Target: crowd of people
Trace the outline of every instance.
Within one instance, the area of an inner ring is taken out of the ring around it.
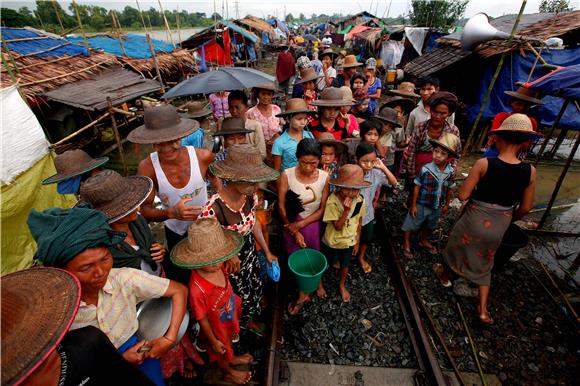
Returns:
[[[510,222],[523,216],[532,208],[536,176],[534,168],[520,160],[530,142],[538,135],[522,103],[536,103],[519,91],[512,94],[514,111],[503,114],[494,124],[489,145],[494,153],[477,161],[457,193],[455,187],[461,148],[460,130],[453,123],[458,101],[454,94],[441,90],[437,78],[419,79],[417,85],[403,81],[395,91],[385,89],[376,73],[377,60],[370,58],[361,64],[355,56],[326,49],[318,57],[296,56],[283,45],[278,58],[277,83],[256,85],[250,99],[244,90],[215,93],[209,97],[211,111],[198,102],[192,102],[181,116],[172,104],[145,108],[143,125],[129,133],[128,140],[137,144],[151,144],[154,151],[140,162],[136,176],[123,177],[112,170],[100,170],[106,159],[94,160],[80,149],[66,152],[56,157],[57,174],[44,182],[58,184],[58,192],[79,195],[79,203],[71,209],[32,210],[27,221],[38,248],[36,258],[44,267],[56,267],[73,275],[66,292],[78,293],[76,306],[53,332],[55,338],[27,356],[28,362],[10,376],[24,384],[80,384],[85,378],[96,384],[107,384],[108,374],[96,366],[72,367],[68,363],[85,363],[107,347],[100,361],[111,361],[111,366],[139,368],[148,380],[136,376],[123,384],[161,384],[175,372],[191,377],[196,365],[215,364],[226,381],[241,385],[251,380],[252,355],[234,353],[233,345],[240,339],[240,327],[262,331],[265,279],[278,277],[284,256],[304,248],[321,251],[330,265],[314,294],[300,292],[287,308],[289,314],[298,315],[314,295],[322,299],[336,293],[345,302],[354,301],[348,289],[348,274],[354,260],[366,274],[374,269],[364,254],[368,245],[375,240],[375,208],[386,205],[388,195],[404,194],[396,188],[400,181],[408,195],[401,254],[414,259],[413,232],[419,233],[417,246],[436,256],[439,252],[429,239],[454,196],[465,202],[439,262],[432,267],[441,284],[449,287],[456,276],[464,277],[479,287],[478,318],[484,323],[494,323],[487,307],[494,253]],[[169,327],[164,335],[148,341],[138,339],[136,305],[146,299],[169,297],[172,307]],[[282,232],[283,248],[272,252],[268,232],[268,199],[278,201],[273,211]],[[199,325],[199,334],[189,331],[178,337],[179,328],[188,309]],[[217,128],[212,134],[220,145],[209,151],[203,133],[212,118]],[[154,237],[149,224],[164,223],[165,242]],[[79,344],[90,335],[101,344],[87,344],[67,355],[67,348]],[[339,288],[326,288],[330,274],[339,276]],[[285,105],[273,104],[273,96],[281,90]],[[389,98],[382,106],[379,101],[383,92],[389,92]],[[509,191],[496,189],[507,184],[512,187]],[[42,272],[32,269],[31,276]]]

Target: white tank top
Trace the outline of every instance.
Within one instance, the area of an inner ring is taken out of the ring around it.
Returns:
[[[157,195],[161,200],[163,209],[167,209],[174,206],[183,198],[189,198],[193,199],[186,205],[195,206],[204,206],[207,201],[207,192],[206,183],[201,174],[195,148],[191,146],[186,146],[188,152],[190,163],[190,175],[189,180],[185,187],[178,189],[171,185],[161,167],[157,152],[150,153],[150,157],[155,171],[158,187]],[[185,221],[173,219],[168,219],[163,222],[170,230],[180,235],[184,235],[192,221]]]
[[[289,189],[293,191],[298,195],[304,209],[305,210],[298,215],[303,219],[309,216],[320,208],[321,200],[325,184],[328,177],[328,173],[322,170],[318,169],[318,180],[312,183],[305,184],[297,180],[295,172],[297,167],[293,167],[285,170],[288,180]]]

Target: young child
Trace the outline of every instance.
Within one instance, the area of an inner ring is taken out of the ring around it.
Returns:
[[[371,119],[363,122],[360,126],[360,138],[351,140],[347,143],[348,149],[349,163],[356,164],[356,149],[360,143],[367,143],[371,145],[381,154],[379,139],[381,131],[382,131],[383,123],[377,119]],[[382,152],[385,153],[384,149]]]
[[[440,216],[447,214],[454,184],[452,180],[454,170],[449,164],[452,158],[460,158],[457,152],[460,142],[459,137],[450,133],[443,133],[438,140],[429,140],[433,148],[433,161],[422,167],[421,171],[414,181],[415,186],[411,198],[411,205],[402,227],[404,234],[403,254],[407,258],[412,258],[411,245],[411,232],[421,230],[419,238],[419,245],[425,249],[431,254],[436,254],[437,250],[429,241],[430,234],[436,227]]]
[[[402,149],[405,145],[405,136],[402,127],[397,118],[397,112],[394,108],[385,107],[380,110],[379,114],[374,118],[382,122],[382,129],[377,148],[383,161],[389,170],[394,174],[395,158],[395,153],[397,149]]]
[[[360,137],[360,130],[359,123],[357,119],[354,115],[350,113],[352,105],[340,106],[339,118],[347,128],[348,137]],[[342,95],[342,99],[350,102],[354,103],[355,101],[353,97],[352,90],[347,86],[340,87]]]
[[[246,118],[246,113],[248,110],[248,98],[245,92],[241,90],[234,90],[228,94],[228,108],[232,118],[241,118],[244,122],[244,127],[249,130],[253,130],[253,132],[248,134],[248,143],[255,145],[259,149],[263,159],[265,159],[267,155],[265,140],[262,126],[257,120]]]
[[[277,115],[277,117],[282,117],[286,119],[285,131],[274,142],[272,150],[274,170],[283,171],[297,165],[298,161],[296,157],[296,151],[298,143],[304,138],[314,138],[313,134],[305,128],[308,122],[307,117],[316,113],[309,109],[305,101],[300,98],[292,98],[287,101],[285,111]]]
[[[351,84],[351,88],[354,98],[356,102],[351,111],[353,115],[359,119],[359,123],[371,117],[371,115],[368,109],[369,104],[370,100],[367,92],[365,87],[367,82],[367,80],[365,76],[357,72],[350,80]]]
[[[365,200],[360,194],[361,189],[369,188],[371,184],[364,180],[364,172],[360,166],[348,164],[340,167],[338,178],[331,180],[330,184],[336,186],[337,190],[329,196],[322,221],[326,223],[326,227],[322,241],[322,250],[332,266],[337,260],[340,264],[340,276],[339,289],[343,302],[349,302],[351,297],[346,287],[346,281],[352,257],[358,254],[362,224],[362,219],[365,214]]]
[[[358,260],[361,267],[365,273],[370,273],[373,269],[364,257],[368,244],[374,240],[374,226],[375,222],[374,215],[374,201],[375,196],[383,186],[388,187],[394,186],[397,182],[395,177],[377,156],[375,147],[368,143],[360,143],[356,150],[356,154],[357,164],[364,170],[364,179],[372,184],[361,192],[365,202],[365,214],[362,220],[362,227],[360,241],[360,246],[358,252]]]
[[[236,144],[244,144],[248,143],[248,134],[253,133],[253,130],[246,129],[243,120],[239,118],[228,117],[223,120],[219,129],[213,135],[214,137],[221,136],[223,140],[223,147],[220,151],[216,153],[215,158],[216,161],[222,161],[226,159],[227,155],[227,149]]]
[[[321,147],[321,161],[319,167],[328,173],[331,179],[338,177],[339,162],[342,154],[346,152],[347,148],[346,144],[344,142],[336,140],[331,133],[321,133],[318,138],[318,141]]]
[[[189,283],[189,293],[191,308],[194,316],[200,325],[199,346],[206,348],[210,363],[217,363],[224,375],[224,380],[237,384],[246,384],[251,378],[251,371],[235,370],[232,366],[241,365],[249,365],[254,360],[250,354],[234,355],[232,344],[239,340],[239,318],[241,314],[241,300],[233,291],[226,272],[223,266],[223,262],[237,255],[243,244],[243,237],[237,232],[223,228],[215,218],[203,218],[196,221],[188,227],[188,237],[176,245],[171,252],[171,258],[174,263],[179,266],[192,269],[191,277]]]

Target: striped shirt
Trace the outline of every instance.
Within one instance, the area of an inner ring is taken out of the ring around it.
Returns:
[[[105,285],[99,292],[97,305],[87,304],[81,300],[78,312],[73,322],[71,330],[92,326],[96,327],[103,331],[117,348],[126,342],[138,330],[138,323],[136,309],[136,304],[149,299],[163,297],[169,285],[169,279],[157,277],[136,269],[128,268],[113,268],[110,272]]]

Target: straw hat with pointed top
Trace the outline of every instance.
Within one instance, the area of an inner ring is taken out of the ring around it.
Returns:
[[[300,70],[300,75],[301,79],[298,81],[294,83],[298,84],[302,84],[309,81],[314,81],[322,77],[322,75],[318,75],[314,69],[310,67],[302,70]]]
[[[1,327],[2,345],[1,368],[1,385],[13,385],[21,382],[40,366],[50,353],[54,351],[69,329],[77,312],[80,301],[80,284],[76,278],[68,272],[60,269],[43,267],[24,270],[2,276],[0,280],[1,290]]]
[[[516,91],[504,91],[505,94],[510,96],[515,99],[516,99],[532,104],[542,104],[542,102],[539,98],[539,93],[535,91],[523,87],[519,87]]]
[[[219,128],[216,132],[211,135],[214,136],[222,136],[234,134],[243,134],[252,133],[255,131],[251,129],[246,129],[244,121],[241,118],[227,117],[223,119]]]
[[[346,188],[358,189],[369,188],[372,184],[371,182],[364,180],[364,171],[360,166],[352,164],[347,164],[340,167],[339,171],[339,175],[337,178],[330,180],[330,184],[333,185]]]
[[[380,107],[379,111],[386,107],[393,108],[396,106],[401,106],[404,111],[404,115],[407,115],[416,107],[416,103],[412,100],[405,97],[397,96],[393,96],[386,102]]]
[[[337,140],[336,139],[332,133],[325,132],[321,132],[323,133],[320,133],[317,139],[321,146],[326,146],[326,145],[335,147],[336,151],[337,154],[341,154],[346,152],[347,148],[347,146],[344,142]]]
[[[342,91],[338,88],[332,87],[326,87],[320,94],[318,100],[311,102],[311,105],[322,107],[335,107],[348,106],[352,105],[352,102],[346,101],[343,97]]]
[[[220,263],[228,260],[232,257],[239,253],[244,241],[243,238],[239,232],[223,228],[216,218],[201,218],[192,223],[188,228],[187,238],[181,241],[171,250],[170,257],[173,263],[178,266],[185,268],[195,269]]]
[[[212,111],[205,102],[194,101],[182,106],[188,111],[184,113],[180,113],[180,116],[184,118],[189,118],[193,119],[197,118],[206,117],[212,115]]]
[[[437,140],[433,139],[429,139],[429,143],[433,146],[437,146],[441,147],[449,152],[452,157],[456,158],[460,158],[460,154],[456,151],[459,149],[460,142],[460,138],[456,135],[451,133],[446,132],[441,134],[441,135]]]
[[[388,91],[389,94],[401,96],[411,98],[420,98],[420,95],[415,92],[415,84],[414,84],[410,82],[403,82],[398,85],[398,86],[397,90],[392,90]]]
[[[279,177],[280,173],[265,164],[262,159],[259,149],[253,145],[249,144],[235,145],[229,148],[227,158],[222,161],[215,161],[210,164],[209,168],[212,173],[223,180],[246,183],[257,183],[275,180]]]
[[[378,119],[380,119],[379,120],[393,125],[396,127],[401,127],[401,123],[398,121],[397,116],[397,112],[393,108],[387,107],[385,107],[380,110],[378,114],[373,117]]]
[[[276,117],[283,117],[288,116],[294,114],[303,113],[311,115],[315,115],[317,111],[309,110],[306,102],[301,98],[292,98],[287,100],[286,104],[285,111],[281,113],[276,115]]]
[[[142,176],[133,176],[123,177],[117,172],[110,170],[104,170],[90,178],[80,187],[80,196],[81,200],[92,205],[94,209],[102,211],[107,217],[110,224],[130,214],[138,208],[146,199],[150,194],[153,189],[153,182],[150,177]]]
[[[101,166],[108,162],[109,158],[105,157],[94,159],[84,151],[79,149],[75,149],[73,150],[68,150],[61,154],[57,155],[54,162],[57,173],[54,175],[49,177],[42,181],[43,185],[56,183],[83,174]]]
[[[129,141],[142,144],[152,144],[173,141],[184,137],[196,131],[200,126],[196,120],[181,118],[178,113],[176,108],[171,105],[161,105],[152,107],[146,108],[144,114],[144,125],[138,127],[130,132],[127,137]]]
[[[358,62],[355,55],[346,55],[344,60],[343,69],[344,69],[363,66],[363,63]]]

